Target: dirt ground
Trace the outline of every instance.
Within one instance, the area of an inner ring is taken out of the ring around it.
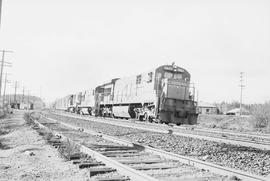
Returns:
[[[263,130],[257,130],[256,127],[256,122],[254,117],[250,116],[238,116],[220,115],[199,115],[198,120],[198,122],[199,126],[203,127],[216,128],[227,129],[231,130],[244,131],[257,131],[266,132]]]
[[[37,134],[35,130],[31,129],[25,122],[23,118],[23,112],[18,111],[4,119],[0,119],[0,181],[9,180],[18,180],[22,181],[35,180],[76,180],[80,181],[89,180],[89,174],[86,169],[81,171],[76,165],[74,165],[70,162],[64,160],[55,148],[47,144],[42,137]]]

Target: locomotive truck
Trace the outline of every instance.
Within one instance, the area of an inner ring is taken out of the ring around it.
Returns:
[[[197,117],[195,96],[195,89],[190,82],[191,75],[188,71],[173,64],[171,65],[164,65],[143,73],[133,76],[121,78],[116,78],[101,85],[90,91],[81,92],[76,94],[67,96],[62,99],[57,100],[55,104],[56,109],[60,109],[80,113],[94,114],[97,116],[106,116],[118,118],[136,118],[140,120],[161,122],[162,123],[174,123],[178,125],[183,124],[197,124]],[[88,111],[83,111],[85,109]]]

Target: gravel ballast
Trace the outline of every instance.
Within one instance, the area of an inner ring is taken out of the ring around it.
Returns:
[[[68,123],[72,124],[88,129],[103,133],[108,135],[115,136],[126,139],[133,142],[136,142],[160,149],[178,154],[192,157],[219,165],[237,169],[259,175],[265,176],[270,174],[270,151],[266,151],[248,147],[237,146],[233,145],[200,139],[174,135],[153,132],[136,129],[117,126],[112,125],[103,123],[96,122],[92,122],[88,120],[84,120],[72,118],[65,116],[60,116],[49,114],[46,115],[50,117]]]

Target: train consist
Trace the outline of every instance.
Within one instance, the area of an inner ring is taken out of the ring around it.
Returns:
[[[171,65],[164,65],[147,72],[134,76],[122,78],[116,78],[91,90],[88,90],[64,97],[55,101],[54,105],[55,109],[63,110],[80,114],[87,114],[99,116],[105,116],[119,118],[136,118],[140,120],[151,121],[149,122],[155,121],[163,123],[174,123],[178,125],[183,124],[197,124],[197,117],[195,96],[195,88],[191,86],[190,79],[191,77],[189,72],[182,68],[173,64]]]

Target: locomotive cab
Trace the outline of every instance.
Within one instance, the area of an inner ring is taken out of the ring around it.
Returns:
[[[168,65],[159,67],[156,71],[156,79],[155,86],[157,97],[157,105],[156,110],[158,119],[162,122],[167,123],[174,123],[178,125],[183,124],[196,124],[197,120],[196,107],[196,103],[194,100],[194,91],[195,93],[194,87],[190,87],[190,74],[185,70],[181,68],[174,65]]]

